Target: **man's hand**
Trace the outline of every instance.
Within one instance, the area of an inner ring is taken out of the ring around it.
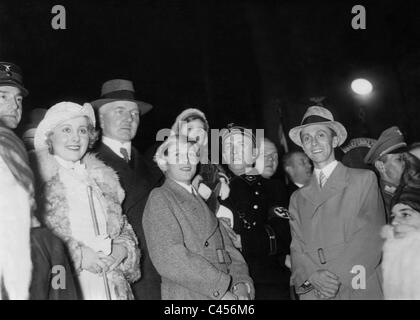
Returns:
[[[221,299],[222,300],[238,300],[238,297],[234,294],[229,291],[227,291]]]
[[[233,293],[237,296],[239,300],[251,300],[251,299],[248,287],[245,283],[241,282],[241,283],[236,284],[233,289]]]
[[[338,277],[333,273],[327,270],[318,270],[310,276],[308,280],[321,295],[327,298],[331,298],[335,297],[338,291],[340,284]]]

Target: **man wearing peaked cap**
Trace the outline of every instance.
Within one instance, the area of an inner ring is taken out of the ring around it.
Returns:
[[[377,141],[372,147],[364,159],[365,163],[374,165],[380,177],[380,185],[387,213],[387,217],[389,221],[391,200],[399,184],[404,168],[404,162],[402,158],[402,154],[407,151],[407,145],[401,132],[398,127],[394,126],[383,131]]]
[[[17,299],[77,299],[76,290],[64,244],[45,227],[40,227],[38,222],[32,215],[35,205],[34,175],[29,165],[28,156],[23,143],[12,131],[19,125],[22,115],[22,101],[29,91],[24,87],[21,69],[15,64],[8,62],[0,62],[0,203],[0,254],[0,300],[7,297],[12,300]],[[50,277],[52,265],[60,265],[66,269],[66,288],[59,290],[53,290]]]
[[[132,287],[135,298],[141,300],[154,300],[161,299],[160,288],[160,277],[150,260],[142,224],[143,211],[150,192],[156,185],[160,184],[162,177],[160,170],[156,170],[154,164],[141,155],[131,142],[137,132],[139,126],[140,118],[152,109],[152,105],[136,99],[134,87],[132,81],[121,79],[114,79],[105,82],[102,86],[101,97],[91,103],[97,111],[99,123],[102,133],[101,141],[94,151],[98,153],[98,157],[117,172],[126,195],[123,205],[123,211],[134,230],[139,241],[139,245],[142,255],[140,264],[142,277]]]
[[[15,64],[8,62],[0,62],[0,122],[6,127],[10,129],[16,129],[22,117],[22,100],[28,93],[27,89],[23,85],[23,79],[21,69]]]
[[[293,142],[301,147],[314,164],[314,173],[309,183],[292,194],[289,207],[292,242],[290,247],[292,264],[292,281],[301,299],[338,299],[342,300],[381,299],[380,266],[382,243],[380,236],[380,230],[385,221],[383,204],[379,191],[375,174],[368,170],[348,168],[335,159],[334,149],[346,141],[347,133],[343,125],[335,120],[330,111],[320,106],[308,107],[300,126],[290,129],[289,135]],[[362,266],[364,273],[366,286],[362,289],[354,286],[354,265]]]

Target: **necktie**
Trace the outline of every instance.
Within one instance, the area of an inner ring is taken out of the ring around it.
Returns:
[[[129,157],[127,149],[122,147],[121,149],[120,147],[120,152],[123,156],[125,161],[126,161],[128,164],[130,160]]]
[[[327,180],[327,178],[325,174],[324,175],[323,171],[320,171],[319,178],[319,182],[320,188],[324,188],[323,187],[325,184]]]

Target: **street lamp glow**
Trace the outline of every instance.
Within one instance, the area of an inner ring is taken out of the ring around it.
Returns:
[[[360,78],[355,80],[351,83],[351,87],[353,91],[357,94],[362,95],[367,95],[371,93],[373,88],[372,84],[367,80],[365,79]]]

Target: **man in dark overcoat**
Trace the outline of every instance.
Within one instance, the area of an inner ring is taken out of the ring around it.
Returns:
[[[121,184],[126,194],[123,204],[123,211],[126,215],[137,236],[142,256],[140,264],[142,274],[140,280],[132,285],[133,292],[136,299],[143,300],[156,300],[161,299],[160,286],[161,279],[150,259],[147,248],[142,225],[142,219],[144,208],[150,192],[155,186],[159,185],[162,175],[150,162],[145,159],[131,143],[137,132],[141,116],[145,114],[152,109],[152,105],[135,99],[134,92],[134,87],[131,81],[118,79],[108,81],[103,84],[101,98],[92,102],[98,113],[99,124],[102,131],[101,141],[95,149],[99,158],[116,171],[120,179]]]

